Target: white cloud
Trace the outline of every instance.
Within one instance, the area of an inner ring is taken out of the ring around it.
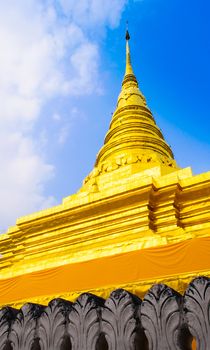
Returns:
[[[112,27],[116,27],[119,23],[120,18],[122,10],[127,2],[127,0],[105,0],[107,1],[101,0],[60,0],[60,3],[64,12],[67,16],[71,16],[72,20],[76,23],[79,23],[80,25],[91,26],[99,25],[100,26],[108,25]]]
[[[85,43],[75,50],[70,59],[71,63],[75,73],[75,77],[66,85],[66,91],[72,95],[80,95],[84,93],[90,93],[93,91],[100,92],[100,87],[98,83],[98,60],[99,56],[98,54],[98,50],[96,46],[90,43]]]
[[[42,208],[46,205],[51,205],[55,203],[55,201],[51,196],[46,197],[43,193],[43,185],[53,174],[54,169],[52,165],[47,164],[37,151],[35,142],[32,138],[25,136],[20,132],[9,132],[9,129],[7,133],[0,132],[0,160],[1,164],[0,181],[1,205],[0,207],[1,229],[5,229],[10,222],[20,215],[29,213]]]
[[[45,118],[44,109],[49,104],[58,96],[91,94],[96,92],[100,93],[100,86],[98,77],[99,63],[99,52],[97,44],[90,41],[87,35],[86,27],[91,25],[95,28],[109,26],[114,27],[119,23],[120,15],[127,0],[82,0],[78,1],[68,0],[22,0],[16,1],[9,0],[0,2],[0,140],[0,162],[1,166],[0,179],[0,191],[1,195],[0,210],[0,231],[13,224],[18,216],[40,209],[55,202],[54,198],[45,194],[45,183],[53,176],[55,169],[47,160],[46,145],[49,134],[44,136],[44,143],[42,134],[36,135],[36,125],[39,120]],[[68,136],[69,125],[60,125],[60,137],[58,142],[63,143]],[[57,116],[55,110],[53,119],[62,123],[62,118]]]

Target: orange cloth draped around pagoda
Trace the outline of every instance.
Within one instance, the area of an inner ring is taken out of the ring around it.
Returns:
[[[66,265],[2,280],[0,280],[0,304],[9,303],[16,300],[29,299],[38,296],[57,294],[74,291],[87,291],[96,288],[104,288],[110,286],[119,286],[128,283],[134,283],[142,280],[153,279],[185,273],[192,273],[198,271],[210,270],[210,238],[196,238],[182,242],[156,248],[152,248],[91,260],[85,262]]]

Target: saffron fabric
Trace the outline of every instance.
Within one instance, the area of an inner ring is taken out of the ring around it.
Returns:
[[[53,295],[77,291],[86,291],[98,288],[105,288],[109,286],[119,286],[128,283],[133,283],[186,273],[191,273],[203,271],[210,271],[210,236],[203,238],[195,238],[178,243],[154,248],[149,248],[87,261],[79,263],[69,264],[5,279],[0,279],[0,304],[8,304],[18,300],[26,299],[30,302],[30,298],[47,295]]]

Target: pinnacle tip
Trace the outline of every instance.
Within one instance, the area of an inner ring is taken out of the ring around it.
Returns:
[[[130,39],[130,36],[128,30],[126,30],[126,34],[125,39],[128,40]]]

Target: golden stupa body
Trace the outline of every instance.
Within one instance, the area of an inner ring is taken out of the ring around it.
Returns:
[[[105,298],[114,288],[122,287],[141,296],[153,283],[164,282],[181,292],[193,277],[202,274],[210,277],[210,172],[193,176],[190,168],[180,169],[175,162],[172,151],[166,142],[152,115],[140,90],[131,65],[129,46],[129,34],[126,33],[126,70],[116,108],[103,146],[97,156],[94,168],[84,181],[83,185],[79,192],[64,199],[60,205],[18,219],[17,224],[0,237],[1,256],[0,263],[1,274],[0,285],[0,305],[8,304],[18,307],[27,301],[45,304],[54,297],[62,297],[73,301],[80,293],[90,291]]]

